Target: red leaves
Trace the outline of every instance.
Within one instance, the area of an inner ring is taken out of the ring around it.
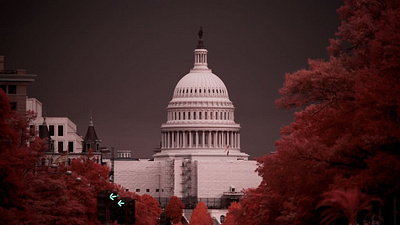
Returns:
[[[195,209],[193,211],[192,216],[191,214],[190,224],[197,225],[213,225],[213,221],[209,212],[205,204],[205,203],[200,201],[197,205]]]
[[[172,222],[175,224],[181,221],[183,213],[184,205],[176,196],[172,196],[169,201],[165,209],[165,211],[166,215],[170,217]]]
[[[400,147],[400,5],[398,1],[356,0],[347,0],[338,12],[342,20],[335,39],[330,40],[329,52],[331,56],[329,61],[309,60],[309,69],[303,69],[291,74],[286,74],[285,83],[280,90],[281,98],[275,103],[282,108],[294,108],[298,110],[295,114],[294,122],[281,130],[282,138],[276,142],[278,153],[260,158],[258,172],[264,180],[256,190],[248,190],[241,202],[243,213],[235,216],[235,222],[239,221],[246,225],[246,218],[253,217],[252,224],[319,224],[320,212],[315,208],[323,198],[328,198],[328,194],[321,196],[324,192],[330,193],[329,199],[336,198],[345,207],[354,210],[347,217],[353,222],[355,214],[364,207],[360,207],[346,203],[354,200],[355,196],[363,198],[363,194],[350,192],[339,194],[334,190],[358,188],[370,196],[377,196],[386,201],[391,201],[390,196],[400,192]],[[340,214],[326,211],[326,221],[330,221]],[[323,201],[325,206],[328,200]]]
[[[33,118],[34,114],[30,113],[25,117],[21,117],[10,110],[7,98],[0,88],[0,214],[1,224],[100,224],[97,219],[97,193],[104,189],[118,190],[121,195],[131,196],[137,200],[137,217],[136,224],[155,224],[158,220],[161,210],[156,200],[149,195],[138,196],[133,193],[125,192],[122,187],[109,183],[108,178],[109,172],[108,168],[98,163],[97,157],[90,153],[81,158],[73,160],[67,170],[72,171],[72,175],[68,175],[64,164],[60,164],[58,169],[40,165],[44,150],[43,141],[35,138],[28,128],[29,120]],[[80,181],[76,180],[79,176]]]

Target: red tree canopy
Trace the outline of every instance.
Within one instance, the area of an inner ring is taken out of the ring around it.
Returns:
[[[400,167],[400,6],[399,1],[357,0],[346,0],[344,6],[337,10],[342,22],[334,39],[330,40],[328,51],[330,57],[328,61],[320,60],[309,60],[309,69],[303,69],[286,76],[284,85],[280,91],[281,98],[275,103],[281,108],[298,109],[294,116],[294,122],[281,130],[282,138],[276,142],[278,153],[260,158],[258,172],[263,179],[262,183],[257,189],[249,190],[241,201],[243,214],[235,216],[235,220],[245,221],[253,217],[253,224],[320,224],[321,211],[317,207],[324,197],[320,194],[357,188],[369,199],[381,198],[387,206],[393,205],[393,198],[400,190],[400,170],[396,169]],[[385,219],[385,223],[392,220],[393,216],[388,214]],[[387,213],[394,211],[389,208],[381,211]]]
[[[191,214],[190,224],[197,225],[213,225],[213,221],[209,212],[205,204],[205,203],[200,201],[197,205],[195,209],[193,211],[192,216]]]
[[[10,110],[9,100],[0,88],[0,198],[0,224],[100,224],[97,219],[97,192],[108,189],[117,191],[122,196],[132,197],[137,200],[136,213],[136,224],[155,224],[158,220],[161,210],[156,200],[148,195],[139,196],[124,189],[118,185],[109,183],[108,178],[109,171],[107,167],[98,164],[91,153],[72,161],[67,170],[72,171],[72,176],[66,173],[67,169],[63,163],[59,164],[59,168],[53,168],[39,164],[45,150],[44,142],[28,129],[29,121],[35,117],[29,112],[24,118]]]
[[[180,222],[182,219],[184,205],[176,196],[172,196],[168,202],[168,203],[165,209],[165,213],[169,218],[170,216],[171,220],[174,224]]]

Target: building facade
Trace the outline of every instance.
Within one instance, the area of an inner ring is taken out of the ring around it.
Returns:
[[[36,113],[37,115],[36,119],[30,123],[30,127],[38,132],[43,123],[45,119],[48,127],[49,134],[51,138],[54,142],[54,153],[61,153],[67,151],[70,153],[82,153],[82,145],[83,139],[77,132],[77,127],[69,118],[65,117],[43,117],[42,111],[43,111],[41,102],[34,98],[27,98],[26,101],[27,110],[30,110]]]
[[[29,83],[33,82],[37,75],[33,74],[27,74],[26,70],[21,69],[13,70],[5,70],[4,61],[4,56],[0,56],[0,87],[8,96],[10,101],[11,109],[16,111],[21,115],[25,115],[26,111],[26,104],[27,88]]]

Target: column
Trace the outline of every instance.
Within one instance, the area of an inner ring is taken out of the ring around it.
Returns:
[[[205,131],[202,131],[202,148],[206,147],[205,146]]]
[[[231,131],[230,134],[230,143],[232,149],[233,147],[233,131]]]
[[[240,148],[240,133],[238,131],[238,148]]]
[[[196,137],[195,138],[196,142],[196,146],[194,147],[198,148],[198,144],[199,136],[198,138],[199,134],[198,136],[198,131],[196,131]]]
[[[183,131],[183,140],[182,147],[185,148],[186,148],[186,142],[187,144],[186,135],[186,131]]]
[[[208,134],[208,148],[212,147],[211,146],[211,133],[213,132],[209,131]]]
[[[189,148],[193,147],[192,146],[192,142],[193,144],[192,139],[192,133],[193,132],[189,131]]]
[[[225,141],[226,139],[225,134],[226,136],[225,131],[222,131],[222,143],[221,147],[225,147],[226,146],[226,142]]]
[[[166,132],[167,144],[167,148],[170,148],[170,132],[168,131]]]
[[[176,148],[180,148],[180,131],[177,131],[177,135]]]

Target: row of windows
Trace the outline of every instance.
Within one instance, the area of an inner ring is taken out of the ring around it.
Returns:
[[[233,120],[233,112],[226,112],[228,111],[220,112],[193,112],[184,112],[177,111],[173,112],[169,112],[168,115],[168,120],[189,120],[193,119],[195,120],[197,119],[201,120],[205,119],[206,121],[207,119],[214,120],[212,119],[219,120]]]
[[[118,158],[131,158],[131,153],[118,153]]]
[[[182,89],[178,89],[174,92],[177,94],[190,93],[202,93],[202,91],[203,89],[203,93],[207,93],[207,89],[208,91],[208,93],[226,93],[228,92],[222,88],[212,89],[208,88],[208,89],[203,88],[205,89],[198,88],[200,89],[194,88],[184,88]]]
[[[168,106],[169,107],[180,107],[195,106],[199,107],[212,106],[233,107],[232,102],[228,102],[210,101],[187,101],[181,102],[181,101],[179,102],[170,102]]]
[[[15,85],[0,85],[0,88],[7,94],[17,94],[17,86]]]
[[[57,149],[59,153],[65,152],[64,151],[64,142],[62,141],[58,141],[58,144],[57,142],[58,149]],[[73,152],[74,146],[74,142],[70,141],[68,143],[68,152]],[[54,145],[52,142],[50,145],[50,151],[54,151]]]
[[[135,191],[136,193],[141,192],[141,189],[136,189]],[[150,192],[150,189],[145,189],[145,192]],[[160,189],[155,189],[155,192],[160,192]],[[161,192],[164,192],[164,189],[161,189]]]
[[[58,144],[58,152],[60,152],[60,153],[64,151],[64,143],[63,141],[59,141]],[[70,142],[72,141],[68,142],[68,152],[73,152],[74,146],[74,142]]]
[[[48,127],[50,136],[54,136],[55,132],[55,126],[53,125],[49,125]],[[58,136],[64,136],[63,125],[58,125],[58,131],[57,129]],[[35,129],[35,125],[30,125],[30,129]],[[41,129],[43,125],[39,125],[39,130]]]

